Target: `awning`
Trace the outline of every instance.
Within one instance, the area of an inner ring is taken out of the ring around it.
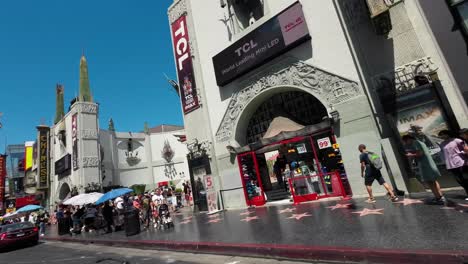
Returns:
[[[297,123],[285,117],[280,116],[273,119],[273,120],[270,124],[268,129],[263,137],[263,139],[267,139],[272,138],[278,135],[283,132],[292,132],[304,129],[304,126]]]
[[[309,135],[313,134],[320,131],[331,127],[331,119],[326,120],[316,124],[307,126],[302,128],[295,131],[283,131],[269,138],[262,138],[261,140],[251,144],[241,147],[235,149],[236,153],[240,153],[252,151],[256,151],[267,146],[272,145],[281,141],[297,137]],[[288,119],[290,121],[283,121],[279,120],[280,125],[287,123],[294,122]],[[269,129],[273,135],[274,131],[278,128],[267,129],[267,133]]]

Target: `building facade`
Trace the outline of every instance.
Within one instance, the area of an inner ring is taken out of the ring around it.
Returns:
[[[399,139],[402,134],[411,133],[426,141],[443,171],[439,154],[437,132],[443,129],[455,130],[468,124],[466,105],[452,71],[435,41],[429,38],[430,29],[424,19],[418,1],[340,0],[329,1],[261,0],[246,1],[238,0],[175,0],[168,10],[180,93],[189,149],[188,161],[192,182],[207,175],[214,185],[215,199],[223,203],[217,207],[232,208],[263,204],[281,195],[285,184],[277,171],[294,170],[298,179],[291,179],[288,190],[308,199],[334,196],[336,179],[343,183],[344,195],[362,196],[366,194],[361,177],[357,146],[363,143],[385,160],[382,172],[396,189],[407,192],[425,191],[423,187],[414,177],[418,173],[404,155],[404,149]],[[443,187],[457,186],[449,177],[444,176]],[[194,191],[194,200],[202,200]]]
[[[130,187],[134,185],[145,185],[146,189],[150,190],[161,184],[171,184],[180,187],[182,183],[188,180],[188,168],[186,159],[187,147],[181,142],[185,132],[183,127],[179,126],[163,125],[152,128],[145,127],[144,132],[115,132],[113,119],[109,120],[108,130],[101,129],[99,125],[99,105],[93,101],[88,78],[88,68],[86,59],[83,55],[80,62],[80,83],[79,96],[70,103],[69,111],[65,113],[64,108],[64,87],[57,84],[56,93],[57,108],[54,125],[50,127],[38,126],[38,133],[36,162],[37,166],[32,169],[36,172],[34,179],[37,187],[46,191],[47,202],[46,206],[53,207],[69,197],[82,193],[99,192],[118,187]]]

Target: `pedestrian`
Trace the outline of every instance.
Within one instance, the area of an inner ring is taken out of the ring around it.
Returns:
[[[464,128],[462,129],[461,129],[459,133],[460,137],[464,140],[465,147],[464,148],[464,152],[465,156],[468,156],[468,128]]]
[[[106,201],[103,208],[102,212],[104,219],[106,222],[107,229],[106,233],[112,233],[113,217],[113,208],[110,204],[109,201]]]
[[[45,216],[43,213],[41,214],[37,217],[37,223],[39,226],[40,231],[40,235],[41,237],[45,236],[45,232],[46,224]]]
[[[468,195],[468,159],[465,152],[464,153],[466,146],[463,140],[453,137],[450,131],[446,130],[443,130],[439,132],[438,136],[444,140],[440,145],[444,158],[447,170],[448,170],[452,173],[456,180],[464,189],[467,195]]]
[[[149,228],[150,223],[152,215],[151,208],[152,210],[151,200],[148,195],[145,195],[142,200],[142,218],[145,228]]]
[[[97,211],[95,207],[91,205],[89,205],[86,210],[84,217],[84,223],[85,221],[84,230],[87,232],[91,232],[95,229],[94,224],[95,219],[97,215]]]
[[[373,195],[372,189],[372,185],[375,180],[377,180],[379,184],[384,186],[392,202],[398,201],[398,197],[394,193],[390,185],[386,182],[381,173],[380,169],[375,167],[372,163],[369,157],[370,152],[368,152],[364,144],[360,144],[358,148],[360,152],[361,173],[361,177],[363,177],[365,181],[365,185],[369,196],[368,200],[365,202],[371,203],[375,203],[375,199]]]
[[[419,168],[420,173],[417,175],[420,181],[428,185],[434,195],[434,199],[431,203],[443,205],[447,202],[441,190],[439,182],[437,180],[441,175],[426,145],[422,142],[416,139],[410,135],[405,135],[401,138],[407,149],[406,157],[416,160]]]

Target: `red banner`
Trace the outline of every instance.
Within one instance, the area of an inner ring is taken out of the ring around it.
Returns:
[[[0,155],[0,211],[2,211],[3,210],[5,193],[5,187],[6,169],[6,156],[4,155]]]
[[[72,166],[74,171],[75,171],[79,168],[78,159],[78,145],[77,132],[78,127],[77,122],[77,114],[75,113],[72,117]]]
[[[184,115],[186,114],[198,108],[199,108],[199,102],[197,94],[196,85],[194,76],[192,59],[190,51],[190,45],[186,22],[186,16],[182,16],[171,25],[172,29],[172,34],[175,58],[179,84],[179,91],[182,103]]]

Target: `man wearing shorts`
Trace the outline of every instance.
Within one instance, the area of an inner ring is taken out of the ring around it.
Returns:
[[[365,202],[371,203],[375,203],[375,199],[372,192],[372,185],[375,180],[377,180],[379,184],[384,186],[388,193],[392,202],[398,201],[398,198],[394,193],[392,189],[388,183],[386,183],[379,169],[375,168],[370,161],[368,152],[365,145],[361,144],[358,148],[360,152],[361,173],[361,177],[365,178],[365,184],[367,191],[369,195],[369,199]]]

